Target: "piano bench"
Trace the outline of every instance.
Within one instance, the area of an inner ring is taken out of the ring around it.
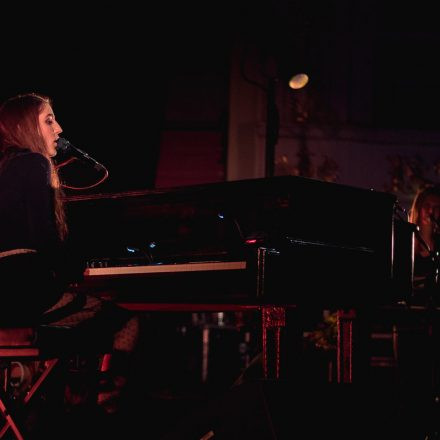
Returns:
[[[73,329],[65,327],[40,326],[38,327],[0,328],[0,439],[4,437],[10,428],[17,440],[26,438],[27,430],[24,421],[27,415],[28,403],[37,392],[41,392],[40,387],[61,360],[71,361],[72,357],[81,355],[78,345],[70,344],[76,340],[72,337]],[[14,373],[18,370],[21,377],[18,382],[23,382],[26,372],[29,373],[24,384],[26,388],[17,393],[17,380],[14,384]],[[32,373],[25,370],[25,366],[34,364],[39,366]]]

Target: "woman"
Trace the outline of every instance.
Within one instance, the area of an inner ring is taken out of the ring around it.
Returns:
[[[0,276],[2,283],[0,315],[0,326],[36,325],[40,323],[75,327],[84,330],[85,337],[96,336],[96,332],[111,334],[113,350],[112,363],[116,371],[112,378],[112,384],[125,384],[125,379],[121,371],[127,368],[127,360],[134,349],[138,335],[139,319],[112,303],[103,301],[97,298],[63,291],[74,280],[66,248],[67,226],[63,206],[61,185],[52,159],[56,154],[57,141],[62,129],[57,121],[49,98],[35,93],[13,96],[0,106]],[[109,412],[115,409],[112,405],[105,406],[108,397],[118,395],[120,390],[115,386],[107,392],[99,394],[98,399]]]
[[[419,190],[413,201],[410,212],[410,222],[417,225],[417,230],[414,248],[414,275],[415,289],[419,291],[434,288],[433,283],[436,283],[435,276],[439,261],[438,252],[440,252],[440,187],[436,185],[427,185]]]

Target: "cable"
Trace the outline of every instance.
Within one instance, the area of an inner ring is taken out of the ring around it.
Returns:
[[[92,188],[97,186],[103,182],[108,178],[109,174],[108,170],[105,166],[101,164],[102,169],[104,169],[104,175],[100,180],[93,184],[88,186],[80,187],[76,187],[68,185],[62,182],[61,181],[61,186],[68,189],[75,190],[83,190]],[[61,163],[56,166],[57,169],[62,167],[78,159],[74,157],[72,157]]]

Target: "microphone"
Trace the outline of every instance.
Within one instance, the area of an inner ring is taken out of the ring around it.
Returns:
[[[57,141],[57,146],[56,148],[58,152],[66,153],[77,158],[77,159],[93,164],[94,168],[98,171],[105,170],[105,166],[101,164],[85,152],[74,146],[65,138],[59,137]]]

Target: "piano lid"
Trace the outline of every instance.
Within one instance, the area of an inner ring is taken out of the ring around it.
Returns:
[[[386,272],[391,270],[391,242],[395,196],[387,193],[293,176],[271,177],[156,190],[135,191],[120,193],[71,196],[67,198],[67,213],[70,230],[70,241],[87,261],[94,260],[103,261],[103,265],[126,265],[165,262],[239,260],[245,256],[249,246],[253,244],[271,246],[286,238],[292,241],[302,240],[326,245],[368,249],[379,256]]]

